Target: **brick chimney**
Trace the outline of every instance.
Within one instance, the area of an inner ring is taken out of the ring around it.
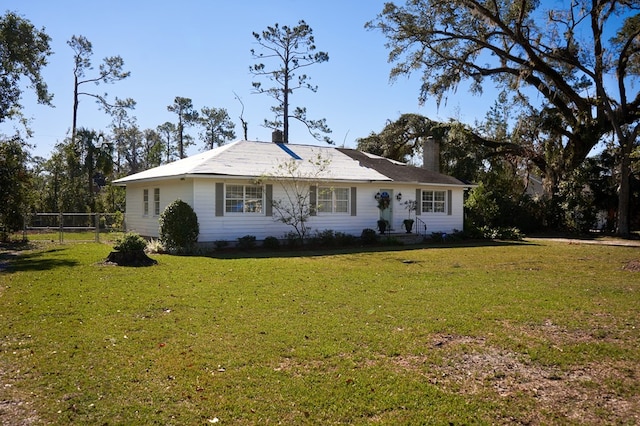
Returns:
[[[439,140],[437,140],[432,136],[428,136],[425,140],[423,146],[423,167],[424,169],[438,173],[440,173],[440,145]]]
[[[272,142],[275,143],[284,143],[283,138],[283,133],[281,130],[277,130],[277,129],[272,131]]]

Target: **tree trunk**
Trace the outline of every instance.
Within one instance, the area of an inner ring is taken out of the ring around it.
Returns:
[[[289,141],[289,84],[290,74],[288,61],[285,61],[284,76],[283,101],[282,107],[283,109],[283,142],[288,145]]]
[[[71,133],[72,141],[72,145],[76,144],[75,143],[75,139],[77,130],[77,114],[79,101],[78,100],[78,77],[76,72],[74,70],[74,94],[73,105],[72,128],[72,135]]]
[[[620,179],[618,191],[618,204],[617,227],[616,233],[621,236],[626,236],[630,234],[630,220],[629,216],[630,198],[630,157],[633,145],[632,141],[629,138],[621,143],[621,154],[620,175]]]
[[[179,119],[178,130],[178,142],[179,158],[181,159],[185,158],[184,152],[183,135],[184,130],[182,122],[182,118]]]

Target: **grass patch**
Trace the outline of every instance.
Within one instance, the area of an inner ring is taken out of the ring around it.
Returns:
[[[104,244],[40,244],[11,257],[0,271],[0,402],[0,420],[19,418],[50,424],[208,424],[216,419],[227,424],[283,423],[378,424],[550,424],[632,424],[640,416],[639,273],[622,269],[625,264],[640,257],[638,248],[535,243],[403,250],[279,253],[277,257],[254,256],[222,258],[152,255],[160,264],[143,269],[102,265],[112,246]]]

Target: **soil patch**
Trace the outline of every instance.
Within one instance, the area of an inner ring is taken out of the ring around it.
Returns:
[[[640,260],[633,260],[629,262],[623,267],[623,269],[634,272],[640,272]]]

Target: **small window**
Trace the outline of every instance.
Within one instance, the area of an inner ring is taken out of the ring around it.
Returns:
[[[446,213],[446,191],[422,191],[422,207],[421,211],[425,213]]]
[[[160,189],[158,188],[154,188],[154,215],[159,217],[160,213]]]
[[[144,216],[148,216],[149,212],[149,191],[148,189],[144,189],[143,192],[143,214]]]
[[[340,188],[318,187],[317,210],[320,213],[349,213],[350,201],[350,188]]]
[[[255,185],[226,185],[225,202],[225,212],[230,213],[263,213],[263,187]]]

